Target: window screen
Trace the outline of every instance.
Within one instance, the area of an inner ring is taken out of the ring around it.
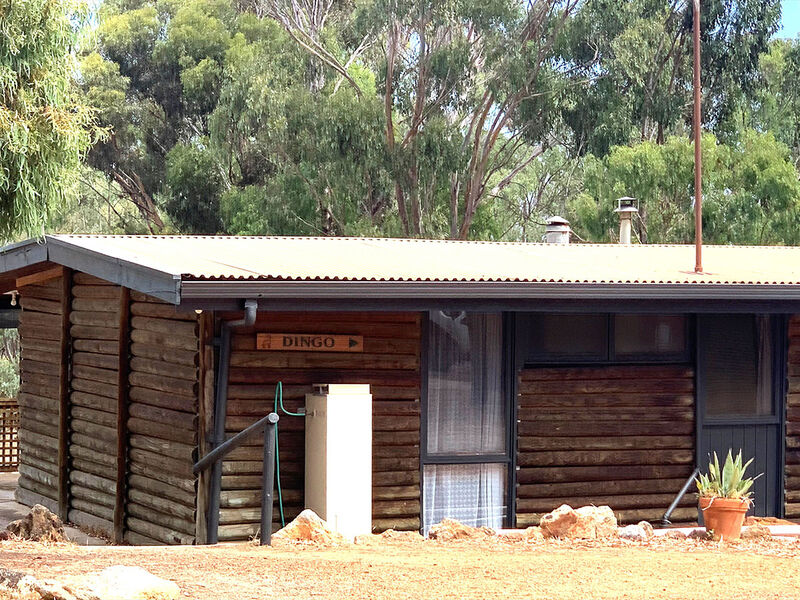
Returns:
[[[772,367],[771,337],[768,317],[748,315],[706,315],[698,317],[699,350],[698,365],[700,372],[706,417],[763,416],[773,414],[771,377]]]
[[[685,355],[687,346],[685,317],[678,315],[645,315],[617,314],[614,318],[614,354],[617,359],[640,358],[650,357],[657,358],[670,356],[680,358]]]

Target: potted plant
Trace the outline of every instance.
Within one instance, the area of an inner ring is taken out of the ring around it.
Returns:
[[[699,507],[703,514],[706,530],[712,532],[715,539],[734,540],[739,538],[746,513],[752,504],[751,495],[751,488],[754,482],[760,475],[753,478],[744,477],[745,470],[752,462],[752,458],[743,464],[741,450],[734,459],[730,450],[721,470],[716,453],[713,454],[713,461],[709,462],[708,475],[700,474],[696,482],[699,494]]]

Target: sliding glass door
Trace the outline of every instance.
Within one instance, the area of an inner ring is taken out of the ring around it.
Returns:
[[[426,532],[434,524],[447,517],[475,526],[502,527],[506,516],[508,471],[510,464],[508,425],[509,419],[503,375],[503,335],[502,314],[436,311],[429,316],[427,362],[427,394],[423,417],[423,527]]]

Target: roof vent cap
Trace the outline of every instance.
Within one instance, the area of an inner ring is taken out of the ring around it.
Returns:
[[[614,211],[619,215],[620,221],[620,229],[619,240],[621,244],[631,244],[632,221],[634,214],[638,214],[639,210],[638,205],[638,199],[631,197],[622,197],[618,199],[618,208]]]
[[[569,244],[571,230],[569,225],[569,221],[560,216],[552,216],[546,220],[546,230],[544,238],[545,242],[549,244]]]

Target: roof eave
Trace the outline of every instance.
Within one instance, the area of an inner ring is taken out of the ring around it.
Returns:
[[[259,298],[277,300],[300,298],[311,300],[384,299],[388,300],[437,298],[450,300],[469,299],[580,299],[699,300],[800,301],[800,285],[782,284],[691,284],[623,283],[498,282],[322,281],[184,280],[181,287],[182,301],[234,298]]]
[[[69,243],[69,241],[52,236],[47,236],[42,240],[32,239],[0,249],[0,276],[41,263],[55,263],[166,301],[178,305],[181,300],[181,278],[179,274],[168,273],[125,260],[117,258]]]

